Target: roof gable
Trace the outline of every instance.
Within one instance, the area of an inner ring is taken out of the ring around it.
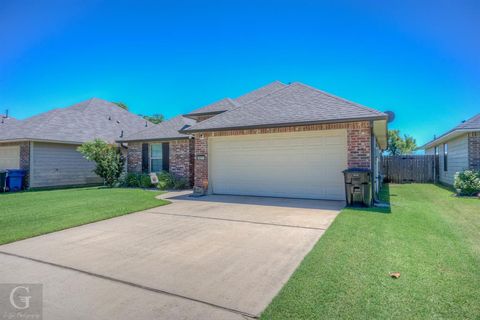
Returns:
[[[184,131],[189,132],[236,128],[288,125],[308,123],[331,122],[346,121],[356,119],[386,119],[386,114],[332,95],[298,82],[282,88],[251,102],[198,123]]]
[[[214,103],[201,108],[194,110],[185,116],[195,116],[204,114],[219,113],[227,111],[261,98],[265,96],[283,88],[287,86],[279,81],[275,81],[271,83],[248,93],[237,98],[233,99],[229,98],[225,98]]]
[[[196,121],[182,116],[178,116],[168,120],[155,125],[152,125],[145,129],[141,131],[128,135],[123,138],[116,139],[119,142],[137,141],[158,140],[163,140],[184,139],[190,137],[186,134],[183,134],[178,131],[187,129],[190,126],[196,123]]]

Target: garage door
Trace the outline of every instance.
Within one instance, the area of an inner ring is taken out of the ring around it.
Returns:
[[[328,130],[324,131],[250,135],[209,138],[209,179],[212,192],[218,194],[248,195],[339,200],[344,200],[344,188],[342,171],[347,167],[347,137],[346,130]]]
[[[19,162],[20,156],[20,151],[19,146],[7,146],[1,147],[0,145],[0,170],[9,169],[17,169],[19,168],[20,160]]]

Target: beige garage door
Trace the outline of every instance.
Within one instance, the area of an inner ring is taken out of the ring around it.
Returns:
[[[342,171],[347,167],[347,137],[346,130],[327,130],[321,131],[269,134],[265,134],[209,138],[209,177],[211,192],[218,194],[249,195],[340,200],[344,200],[344,188]]]
[[[17,169],[19,168],[20,160],[19,162],[20,156],[20,151],[19,146],[6,146],[4,147],[0,146],[0,170],[9,169]]]

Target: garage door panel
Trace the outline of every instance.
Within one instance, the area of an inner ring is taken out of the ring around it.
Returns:
[[[210,184],[214,193],[227,194],[289,197],[344,200],[343,176],[341,172],[347,165],[347,139],[345,130],[330,130],[328,131],[304,132],[222,137],[214,137],[209,139],[210,175]]]
[[[20,150],[19,146],[2,146],[4,147],[0,147],[0,170],[11,169],[19,169],[20,165]]]

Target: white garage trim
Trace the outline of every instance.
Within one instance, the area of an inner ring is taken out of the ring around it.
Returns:
[[[0,146],[0,170],[11,169],[19,169],[20,167],[20,146]]]
[[[208,142],[209,166],[209,188],[211,193],[224,194],[264,196],[321,199],[344,200],[344,187],[342,170],[347,169],[347,131],[344,129],[301,132],[210,137]]]

